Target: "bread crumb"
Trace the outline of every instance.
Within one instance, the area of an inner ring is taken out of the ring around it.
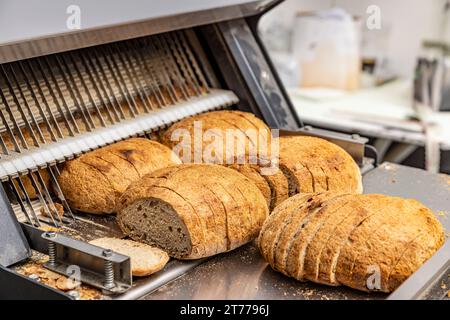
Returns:
[[[440,286],[442,290],[443,289],[446,289],[447,288],[446,284],[442,281]]]

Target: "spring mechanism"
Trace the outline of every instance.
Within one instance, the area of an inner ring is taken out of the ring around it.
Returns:
[[[48,240],[48,250],[49,260],[48,262],[50,266],[55,266],[56,264],[56,244],[50,239],[54,239],[56,237],[56,233],[54,232],[47,232],[46,234],[45,232],[45,237],[50,240]]]
[[[105,259],[104,264],[104,275],[105,277],[104,286],[109,289],[114,287],[115,286],[114,279],[114,273],[113,262]],[[103,252],[103,256],[105,257],[109,257],[113,254],[111,250],[104,250]]]

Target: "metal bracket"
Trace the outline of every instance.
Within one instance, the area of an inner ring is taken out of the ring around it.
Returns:
[[[8,267],[9,266],[24,260],[28,258],[31,254],[30,248],[18,223],[8,198],[2,185],[0,183],[0,266]]]
[[[100,289],[109,294],[118,294],[126,292],[132,286],[131,266],[129,257],[109,250],[53,232],[46,232],[26,224],[21,224],[24,232],[32,249],[49,255],[49,261],[43,265],[50,270]]]
[[[338,145],[348,152],[360,166],[363,165],[364,156],[365,152],[365,145],[369,140],[356,134],[351,135],[320,129],[314,128],[310,126],[305,126],[301,128],[294,131],[288,130],[279,130],[280,136],[301,135],[319,137],[329,141]]]

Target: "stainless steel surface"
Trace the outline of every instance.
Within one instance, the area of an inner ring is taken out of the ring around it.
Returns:
[[[186,275],[165,285],[148,295],[143,299],[385,299],[389,295],[380,293],[366,293],[343,287],[331,287],[319,285],[308,282],[301,283],[294,280],[272,270],[262,258],[254,244],[249,244],[232,252],[217,256],[202,264]],[[363,175],[365,193],[379,193],[414,198],[418,199],[434,210],[437,217],[444,225],[448,233],[450,220],[448,216],[450,208],[450,176],[431,174],[423,170],[385,163]],[[432,259],[443,261],[448,260],[447,246],[442,251],[437,253]],[[421,268],[418,272],[422,274],[422,281],[426,282],[433,279],[435,273],[421,272]],[[417,282],[410,290],[418,290],[424,282]],[[440,264],[431,262],[435,267]]]
[[[112,294],[118,294],[127,291],[132,285],[131,269],[130,258],[112,251],[107,255],[105,255],[105,249],[67,236],[61,233],[50,232],[46,232],[28,225],[23,224],[22,226],[28,238],[31,248],[45,254],[49,254],[49,261],[43,265],[53,271],[103,290]]]
[[[2,32],[0,36],[0,63],[7,62],[106,43],[144,36],[248,16],[261,12],[274,1],[236,0],[220,0],[210,1],[206,0],[182,1],[173,0],[155,1],[130,0],[125,6],[120,0],[100,0],[96,1],[80,0],[75,3],[69,0],[54,1],[50,0],[42,0],[38,2],[30,2],[19,0],[5,0],[0,3],[0,28]],[[76,12],[79,11],[80,22],[79,29],[69,28],[67,23]]]
[[[206,261],[206,259],[199,259],[197,260],[187,261],[183,261],[173,260],[168,263],[163,270],[157,273],[145,278],[137,279],[133,284],[132,288],[125,293],[112,298],[119,300],[139,299],[158,289],[160,287],[178,278],[183,276],[189,272],[202,263]]]
[[[264,261],[255,245],[251,243],[229,253],[222,254],[202,264],[184,276],[163,286],[143,299],[246,299],[254,300],[263,299],[320,299],[324,300],[337,299],[384,299],[386,294],[365,293],[343,287],[329,287],[306,282],[299,282],[272,270],[270,266]]]
[[[305,126],[305,127],[298,129],[294,131],[288,130],[280,130],[280,136],[287,135],[285,136],[294,135],[302,135],[318,137],[325,139],[338,145],[348,152],[361,167],[364,161],[365,144],[368,142],[368,139],[354,134],[353,135],[345,134],[333,131],[326,130],[314,128],[310,126]]]

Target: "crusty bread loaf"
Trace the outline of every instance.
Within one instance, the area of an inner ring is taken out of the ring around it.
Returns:
[[[298,194],[281,203],[272,213],[263,226],[258,239],[258,245],[263,256],[274,269],[301,281],[307,280],[332,286],[344,285],[357,289],[367,291],[375,290],[385,292],[393,291],[439,249],[445,241],[445,235],[442,226],[430,210],[415,200],[377,195],[343,194],[327,192],[320,192],[312,194]]]
[[[359,168],[351,156],[344,150],[338,146],[323,139],[307,136],[284,136],[279,138],[279,165],[288,180],[289,188],[289,195],[291,196],[299,192],[304,193],[327,191],[331,191],[341,193],[362,193],[362,180]]]
[[[166,147],[157,142],[143,138],[132,138],[96,150],[85,154],[73,160],[66,162],[58,178],[58,182],[71,208],[89,213],[100,214],[107,214],[115,212],[115,208],[120,196],[132,182],[155,170],[180,163],[179,159]]]
[[[148,245],[125,239],[114,238],[104,237],[106,238],[101,238],[90,241],[89,243],[103,248],[112,250],[116,252],[130,257],[132,276],[148,276],[164,268],[169,260],[168,254],[164,251],[158,248],[152,247]]]
[[[171,256],[182,259],[192,259],[204,257],[231,250],[252,240],[258,235],[261,227],[268,214],[267,203],[259,189],[247,178],[234,170],[222,166],[210,164],[185,164],[161,169],[145,176],[141,179],[131,184],[121,197],[117,220],[122,230],[134,240],[157,246],[168,252]]]
[[[251,154],[253,157],[266,156],[270,153],[270,144],[271,140],[270,131],[265,123],[250,113],[238,111],[224,110],[209,112],[186,118],[174,124],[161,134],[161,142],[173,149],[177,146],[180,150],[178,154],[185,163],[192,163],[199,160],[203,163],[227,164],[236,163],[238,159],[246,159]],[[211,146],[213,141],[222,141],[222,147],[212,148]],[[177,135],[183,131],[189,134],[191,138],[185,139]],[[232,136],[227,135],[231,128],[236,135]],[[201,130],[195,130],[195,124],[199,125]],[[184,152],[185,150],[190,151],[189,157]]]

